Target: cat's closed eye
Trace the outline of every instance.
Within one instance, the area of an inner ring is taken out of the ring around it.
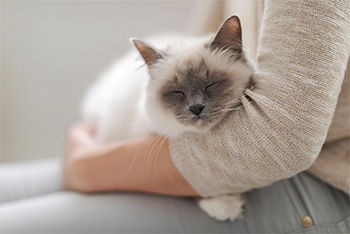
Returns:
[[[208,85],[207,84],[205,91],[208,92],[208,90],[211,86],[212,87],[220,82],[221,81],[217,81],[212,83]]]
[[[181,96],[185,96],[185,93],[182,91],[171,91],[170,94],[173,94]]]

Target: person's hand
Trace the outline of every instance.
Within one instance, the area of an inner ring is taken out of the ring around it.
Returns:
[[[167,139],[155,134],[148,135],[144,137],[111,143],[105,143],[101,144],[94,141],[94,126],[88,123],[78,123],[68,131],[66,139],[66,150],[64,162],[64,189],[86,192],[119,191],[138,191],[181,196],[197,196],[196,192],[183,177],[172,162],[169,147],[169,143]]]
[[[91,155],[96,151],[98,147],[94,140],[94,136],[95,128],[94,124],[89,122],[79,122],[71,127],[68,131],[66,137],[64,164],[63,179],[63,185],[64,189],[74,190],[78,190],[82,188],[77,172],[77,166],[80,161],[85,159]]]

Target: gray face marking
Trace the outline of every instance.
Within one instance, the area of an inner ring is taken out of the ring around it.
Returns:
[[[214,124],[221,120],[227,112],[225,110],[229,108],[233,99],[237,95],[234,91],[234,80],[232,76],[218,71],[211,71],[207,68],[203,59],[199,62],[190,62],[186,63],[186,68],[178,69],[174,77],[163,86],[159,95],[163,107],[171,111],[179,122],[185,125],[191,125],[196,126],[199,128],[205,128]],[[198,106],[202,106],[204,108],[200,108],[200,113],[198,114]],[[197,109],[197,111],[193,111],[193,107]]]

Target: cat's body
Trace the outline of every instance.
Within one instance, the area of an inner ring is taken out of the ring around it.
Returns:
[[[148,66],[142,66],[142,61],[136,61],[137,53],[133,52],[129,54],[112,67],[90,90],[83,105],[83,114],[85,119],[94,119],[97,124],[97,140],[101,142],[114,141],[138,137],[154,132],[171,138],[180,135],[187,130],[206,134],[212,127],[216,125],[239,103],[239,99],[249,85],[253,69],[251,65],[247,60],[241,44],[241,29],[238,17],[234,16],[225,21],[216,35],[211,35],[201,38],[193,38],[171,35],[159,37],[149,41],[155,48],[135,39],[133,41]],[[217,197],[199,200],[199,206],[211,216],[221,220],[229,219],[233,220],[241,213],[243,201],[238,195],[223,195]]]

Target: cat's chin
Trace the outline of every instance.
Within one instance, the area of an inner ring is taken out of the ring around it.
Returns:
[[[216,122],[208,122],[208,120],[198,119],[189,124],[183,125],[183,129],[185,129],[185,133],[186,132],[203,133],[208,132],[218,123]]]
[[[209,132],[215,125],[215,123],[210,122],[210,123],[204,120],[200,119],[191,123],[192,124],[184,124],[179,122],[174,119],[171,121],[172,120],[161,122],[163,123],[158,123],[153,125],[155,131],[164,136],[169,137],[178,137],[182,135],[182,134],[186,132],[199,133]],[[171,126],[171,130],[170,131],[169,126]]]

